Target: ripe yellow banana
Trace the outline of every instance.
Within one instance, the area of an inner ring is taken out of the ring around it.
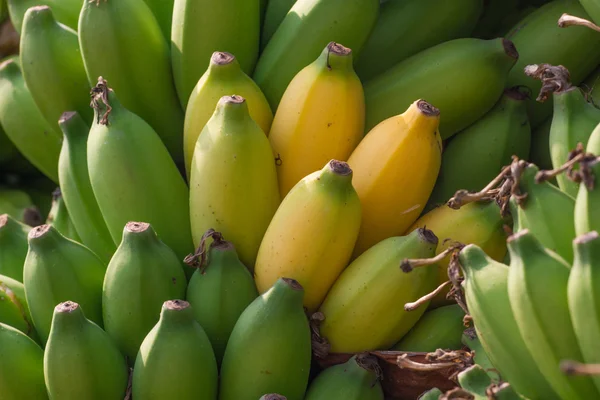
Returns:
[[[354,172],[353,184],[360,198],[362,209],[362,223],[353,256],[356,257],[375,244],[386,238],[401,235],[419,216],[425,206],[434,186],[441,163],[442,144],[438,128],[440,120],[439,110],[424,100],[417,100],[412,103],[404,113],[387,119],[372,129],[350,156],[348,163]]]
[[[319,169],[328,161],[332,159],[346,161],[364,135],[365,103],[362,85],[352,66],[353,59],[352,50],[334,42],[330,42],[315,61],[308,65],[295,76],[287,88],[278,107],[269,136],[273,152],[278,160],[277,168],[280,193],[282,198],[304,177]]]
[[[501,216],[499,207],[493,202],[481,202],[479,203],[470,203],[457,210],[451,208],[446,205],[442,205],[432,210],[418,219],[406,232],[410,232],[418,228],[427,228],[432,230],[439,238],[436,254],[439,254],[445,250],[455,241],[465,245],[474,244],[483,249],[489,257],[498,262],[502,261],[507,252],[506,241],[506,235],[503,229],[504,222]],[[451,256],[448,256],[438,263],[438,284],[448,281],[448,264]],[[434,308],[451,303],[446,297],[447,289],[431,300],[430,308]]]
[[[280,277],[288,277],[299,281],[305,290],[304,305],[309,311],[314,311],[321,303],[339,275],[348,263],[359,231],[361,216],[361,208],[360,201],[352,185],[352,171],[347,163],[332,159],[324,168],[309,175],[302,180],[293,188],[282,202],[271,222],[260,245],[254,272],[257,286],[260,293],[264,293],[271,288]]]
[[[251,118],[260,126],[264,133],[268,135],[273,118],[273,113],[264,95],[258,86],[241,68],[237,59],[233,54],[225,52],[216,52],[212,54],[208,69],[202,76],[192,92],[187,104],[184,127],[184,153],[186,169],[189,179],[189,170],[197,140],[202,130],[212,115],[219,100],[223,96],[236,94],[246,99]]]

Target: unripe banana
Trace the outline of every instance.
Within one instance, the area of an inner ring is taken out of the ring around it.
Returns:
[[[585,166],[591,172],[590,181],[581,184],[579,190],[575,203],[574,219],[575,223],[575,231],[576,235],[582,235],[591,231],[600,231],[600,209],[598,206],[600,199],[600,159],[596,158]]]
[[[438,108],[443,116],[440,125],[440,131],[443,139],[448,138],[475,122],[494,106],[505,88],[508,73],[519,57],[517,50],[511,41],[501,38],[490,40],[465,38],[453,40],[434,46],[407,59],[365,84],[366,108],[366,128],[367,132],[382,121],[409,107],[417,99],[425,99]]]
[[[174,0],[144,0],[147,6],[149,7],[157,21],[163,35],[165,39],[170,46],[171,37],[173,16],[174,6]]]
[[[94,113],[89,106],[89,93],[90,87],[79,48],[79,43],[76,31],[56,21],[53,11],[49,6],[38,6],[29,8],[25,14],[23,28],[20,40],[20,56],[23,76],[35,102],[43,116],[50,125],[57,129],[58,122],[63,112],[71,110],[77,111],[90,125]]]
[[[74,400],[78,399],[101,400],[122,400],[125,396],[128,380],[128,369],[124,358],[107,334],[97,325],[87,318],[83,306],[70,300],[57,305],[54,309],[52,320],[52,326],[44,354],[44,374],[49,397],[58,400]]]
[[[60,188],[57,188],[53,193],[52,206],[45,223],[53,226],[59,233],[67,238],[80,243],[81,240],[71,220],[69,213],[63,200]]]
[[[159,400],[170,399],[193,400],[197,399],[208,400],[217,400],[218,376],[217,365],[211,344],[203,328],[194,318],[193,308],[188,302],[181,300],[166,300],[160,309],[160,319],[144,339],[137,357],[133,374],[132,385],[132,393],[134,398],[138,400]]]
[[[598,391],[589,377],[569,377],[563,374],[559,368],[561,360],[565,359],[583,361],[582,354],[572,324],[568,302],[567,290],[570,269],[570,265],[555,253],[544,248],[534,234],[525,229],[513,235],[508,240],[508,246],[511,256],[508,283],[508,293],[515,320],[526,345],[537,365],[557,394],[564,400],[589,399],[598,398]]]
[[[419,229],[406,236],[389,238],[380,242],[365,252],[350,264],[336,281],[319,310],[326,317],[320,328],[320,334],[330,342],[332,353],[350,353],[375,350],[387,349],[396,343],[411,329],[423,314],[427,307],[420,307],[413,311],[402,310],[403,305],[422,297],[436,288],[437,270],[435,266],[426,266],[405,274],[400,268],[401,262],[405,259],[431,258],[434,254],[438,239],[430,230]]]
[[[469,398],[476,400],[487,400],[491,398],[499,400],[522,400],[523,398],[515,392],[508,382],[501,385],[494,385],[491,379],[484,369],[478,365],[473,365],[462,371],[457,376],[458,382],[462,389],[467,392],[470,396]]]
[[[502,167],[511,163],[512,156],[516,155],[521,159],[526,159],[529,154],[531,142],[531,130],[528,119],[525,100],[527,96],[519,91],[519,88],[510,88],[505,90],[503,95],[493,108],[479,120],[455,136],[444,149],[440,171],[426,210],[445,203],[460,189],[471,191],[476,191],[486,186],[493,178],[497,176]]]
[[[90,182],[87,161],[87,141],[90,130],[78,112],[68,112],[63,113],[58,123],[64,135],[63,143],[59,158],[58,173],[63,200],[68,209],[71,220],[83,244],[92,250],[107,264],[116,248],[115,243],[112,238],[101,213]]]
[[[281,99],[268,137],[278,162],[277,167],[279,188],[282,199],[302,178],[319,169],[331,159],[346,161],[363,137],[364,129],[365,100],[362,85],[352,66],[352,50],[334,42],[330,42],[317,59],[300,71],[291,81]]]
[[[139,222],[130,222],[123,228],[123,239],[109,263],[105,274],[102,293],[102,312],[105,331],[109,334],[119,349],[128,359],[129,363],[133,366],[141,344],[148,333],[159,320],[161,307],[165,301],[176,298],[182,298],[185,294],[187,281],[180,261],[172,250],[161,241],[150,224]]]
[[[28,193],[20,189],[0,188],[0,211],[2,214],[6,214],[18,221],[32,227],[40,225],[44,222],[40,211],[33,202],[32,199]]]
[[[21,223],[6,213],[0,216],[0,274],[11,278],[21,282],[23,281],[23,267],[27,252],[28,246],[27,241],[27,237],[31,227]]]
[[[527,65],[543,63],[554,65],[562,65],[569,70],[572,83],[577,86],[600,62],[600,34],[588,28],[575,26],[566,28],[560,28],[557,23],[560,16],[565,13],[588,19],[590,18],[577,0],[556,0],[544,5],[521,20],[504,36],[513,42],[520,54],[519,60],[510,71],[507,86],[526,86],[536,95],[542,87],[541,82],[532,79],[522,72]],[[527,102],[528,112],[532,129],[537,127],[552,114],[552,105],[548,103],[540,103],[535,101],[534,95]],[[580,45],[586,43],[585,47]]]
[[[94,99],[95,105],[95,118],[89,134],[87,145],[87,157],[90,181],[94,194],[107,226],[115,243],[120,243],[124,225],[130,221],[143,221],[151,224],[163,242],[172,249],[181,261],[193,248],[189,218],[189,192],[184,180],[159,137],[150,125],[122,105],[117,98],[115,92],[108,88],[106,81],[100,80],[95,89],[99,97]],[[193,270],[187,269],[190,275]]]
[[[35,328],[39,335],[43,345],[47,341],[51,326],[54,307],[61,302],[72,298],[86,308],[86,313],[92,321],[102,326],[102,284],[106,267],[95,254],[82,245],[66,238],[50,225],[42,225],[31,230],[28,237],[29,248],[24,265],[24,277],[25,293]]]
[[[360,201],[352,184],[353,170],[344,162],[332,160],[321,169],[307,176],[294,187],[281,203],[269,225],[260,246],[254,270],[254,275],[259,293],[265,293],[282,277],[290,277],[300,282],[304,289],[304,305],[310,313],[317,309],[343,269],[347,266],[358,234],[361,221],[361,208]]]
[[[372,356],[363,354],[359,354],[350,358],[347,362],[329,367],[322,372],[314,379],[309,388],[306,395],[305,400],[384,400],[384,395],[379,379],[382,377],[378,376],[379,367],[377,359]]]
[[[261,128],[267,136],[269,132],[273,118],[273,114],[267,101],[260,89],[252,79],[241,70],[240,65],[235,56],[230,53],[216,52],[212,56],[208,68],[196,85],[190,97],[186,110],[184,130],[184,151],[187,174],[188,178],[193,155],[197,140],[202,130],[214,112],[218,102],[223,96],[236,94],[246,99],[251,117]]]
[[[0,322],[12,326],[30,337],[39,343],[39,338],[34,328],[27,301],[26,300],[24,285],[20,282],[9,277],[0,275]]]
[[[490,360],[506,381],[510,382],[518,393],[533,400],[559,399],[544,376],[540,371],[541,366],[537,365],[529,351],[526,342],[529,338],[521,335],[517,326],[507,291],[509,268],[505,265],[493,260],[479,247],[475,245],[468,245],[459,252],[459,262],[465,279],[462,285],[464,289],[468,310],[473,320],[478,337]]]
[[[246,266],[253,269],[262,239],[280,203],[276,168],[271,148],[265,134],[250,116],[246,101],[242,96],[234,95],[221,98],[212,117],[202,131],[197,141],[190,170],[190,188],[189,204],[192,235],[195,245],[199,246],[206,231],[212,228],[221,233],[236,246],[241,260]]]
[[[485,39],[489,39],[497,37],[502,37],[505,32],[500,29],[501,26],[504,19],[511,14],[518,12],[520,4],[523,0],[489,0],[484,2],[484,5],[480,16],[472,32],[471,37]],[[500,31],[500,35],[495,34]]]
[[[541,169],[548,170],[552,169],[552,161],[550,153],[550,142],[549,140],[552,123],[552,116],[551,116],[545,120],[535,129],[531,133],[531,142],[529,158],[530,161]]]
[[[262,52],[253,75],[253,80],[260,86],[274,111],[275,111],[288,85],[297,73],[316,59],[327,43],[332,42],[342,43],[353,50],[354,54],[358,56],[376,21],[379,10],[379,0],[358,0],[350,2],[343,0],[297,0],[277,29]]]
[[[442,145],[438,128],[440,121],[440,111],[425,100],[416,100],[403,113],[387,119],[375,127],[360,143],[348,159],[348,164],[355,171],[352,182],[360,199],[362,207],[362,222],[359,235],[354,249],[353,258],[357,257],[367,249],[384,239],[402,234],[420,215],[434,186],[441,162]]]
[[[279,393],[289,400],[302,400],[307,387],[311,361],[311,333],[307,317],[303,308],[304,289],[295,279],[279,278],[269,290],[254,300],[244,311],[236,323],[228,342],[221,367],[220,374],[219,400],[254,400],[266,393]]]
[[[596,0],[579,0],[580,3],[587,13],[596,24],[600,24],[600,3]],[[581,17],[580,15],[577,16]]]
[[[206,254],[205,259],[201,256],[199,268],[193,275],[187,288],[186,300],[190,303],[193,312],[196,319],[201,325],[210,339],[217,362],[220,366],[231,333],[237,321],[244,310],[258,295],[253,278],[247,267],[242,264],[232,243],[224,240],[219,232],[209,231],[205,237],[212,236],[213,240],[206,251],[203,247],[198,248],[202,255]]]
[[[262,24],[260,47],[260,51],[262,52],[287,14],[296,2],[296,0],[262,0],[267,4],[265,9],[264,20]]]
[[[568,286],[568,303],[574,329],[584,362],[589,363],[600,363],[600,320],[598,316],[598,303],[596,294],[600,292],[600,280],[598,274],[600,270],[600,236],[597,231],[593,231],[578,236],[573,242],[575,256],[573,265],[569,275]],[[598,390],[600,390],[600,377],[594,376],[594,382]]]
[[[100,77],[105,78],[117,92],[123,105],[144,120],[157,132],[175,162],[183,162],[183,142],[182,137],[184,118],[184,113],[178,100],[170,64],[169,47],[152,12],[143,0],[108,0],[95,2],[84,1],[79,20],[79,43],[89,83],[94,85]],[[119,232],[124,227],[124,223],[119,228]]]
[[[473,30],[482,11],[484,0],[457,0],[450,2],[443,0],[409,0],[407,1],[389,1],[381,5],[379,17],[366,43],[356,64],[356,70],[361,79],[366,82],[384,72],[405,59],[426,49],[446,41],[469,36]],[[426,20],[427,24],[422,23]]]
[[[44,353],[37,343],[18,330],[0,322],[0,390],[3,400],[17,400],[30,399],[43,400],[48,399],[44,378],[43,365],[43,361]]]
[[[40,5],[46,5],[51,7],[57,21],[65,25],[74,30],[77,30],[78,24],[79,13],[81,9],[81,2],[77,0],[6,0],[10,19],[17,33],[21,34],[26,12],[29,8]]]
[[[462,335],[465,328],[463,321],[465,314],[461,307],[457,304],[452,304],[428,311],[421,317],[413,327],[392,349],[395,350],[411,352],[434,352],[438,349],[453,350],[458,350],[462,348]]]
[[[0,123],[7,135],[17,148],[33,165],[54,182],[58,184],[58,174],[57,169],[62,137],[59,131],[46,121],[37,107],[30,92],[25,84],[19,65],[11,59],[0,64]]]
[[[419,396],[418,400],[439,400],[439,399],[444,393],[437,388],[433,388],[423,393]]]
[[[206,70],[208,61],[214,52],[221,51],[233,54],[239,62],[243,71],[247,74],[252,74],[258,57],[260,36],[260,0],[221,0],[216,2],[209,0],[175,0],[173,15],[173,28],[171,34],[171,55],[174,80],[181,105],[186,108],[191,93],[201,77]]]
[[[470,328],[463,331],[462,340],[463,345],[467,346],[472,354],[474,353],[473,360],[475,363],[483,368],[494,383],[500,382],[501,378],[498,370],[494,367],[478,337],[475,328]]]

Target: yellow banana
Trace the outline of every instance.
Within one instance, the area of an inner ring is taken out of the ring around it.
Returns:
[[[348,163],[354,172],[353,184],[360,198],[362,209],[362,223],[353,256],[357,257],[367,249],[384,239],[402,234],[419,216],[425,206],[434,186],[441,164],[442,144],[438,128],[440,120],[439,110],[424,100],[417,100],[402,114],[386,119],[372,129],[350,156]]]
[[[444,205],[439,206],[421,217],[408,229],[407,233],[419,228],[431,229],[440,239],[435,254],[439,254],[455,242],[459,242],[464,245],[475,244],[484,250],[489,257],[496,261],[501,262],[507,253],[506,240],[506,235],[503,229],[504,224],[499,208],[495,202],[483,202],[479,203],[470,203],[457,210]],[[448,264],[451,256],[448,256],[438,263],[438,284],[448,281]],[[447,289],[431,300],[430,308],[434,308],[451,303],[446,297]]]
[[[236,57],[230,53],[224,52],[213,52],[208,69],[202,76],[192,92],[187,105],[184,126],[184,153],[186,169],[189,179],[189,171],[197,139],[206,124],[214,112],[218,102],[223,96],[236,94],[246,99],[250,115],[267,135],[271,127],[273,116],[270,106],[258,85],[242,70]]]
[[[322,302],[331,286],[348,263],[359,231],[361,216],[361,208],[360,201],[352,185],[352,171],[347,163],[336,160],[332,160],[321,169],[307,176],[292,189],[282,202],[271,221],[260,246],[254,271],[257,287],[260,293],[264,293],[271,288],[280,277],[293,278],[299,282],[305,289],[304,306],[310,311],[314,311]]]
[[[346,161],[363,136],[365,116],[365,103],[362,85],[352,66],[352,50],[334,42],[330,42],[317,59],[299,72],[287,87],[278,107],[269,136],[273,150],[278,161],[277,166],[280,193],[282,198],[304,177],[319,169],[328,161],[332,159]]]

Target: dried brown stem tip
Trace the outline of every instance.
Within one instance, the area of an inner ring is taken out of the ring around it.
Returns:
[[[90,93],[91,99],[90,105],[98,114],[98,123],[104,125],[108,125],[108,117],[112,109],[109,103],[108,99],[108,95],[111,90],[108,86],[107,81],[101,76],[99,76],[96,86],[92,88]],[[100,110],[102,106],[106,107],[104,114],[100,117]]]
[[[211,61],[213,64],[220,65],[226,65],[232,63],[235,58],[236,57],[232,54],[227,52],[223,52],[217,51],[219,52],[214,52],[211,57]]]
[[[552,93],[558,93],[566,91],[572,88],[569,71],[562,65],[555,66],[548,64],[534,64],[532,65],[527,65],[524,69],[525,74],[542,82],[542,87],[538,96],[536,99],[539,102],[543,102],[547,100]]]
[[[191,306],[190,305],[188,301],[176,299],[174,300],[169,300],[164,302],[164,307],[169,310],[174,310],[178,311],[186,309]]]
[[[216,232],[213,228],[207,230],[204,234],[201,239],[198,247],[195,253],[187,255],[184,259],[184,263],[191,267],[201,269],[201,273],[204,274],[206,265],[208,262],[208,252],[210,248],[223,246],[227,243],[220,232]],[[209,247],[206,246],[206,242],[212,237],[213,241]]]
[[[588,20],[579,17],[573,16],[566,13],[561,15],[558,21],[558,26],[561,28],[565,28],[571,26],[583,26],[589,28],[598,32],[600,32],[600,27]]]
[[[460,207],[472,202],[484,200],[489,200],[495,198],[495,193],[493,190],[498,187],[503,180],[511,173],[511,165],[510,165],[503,168],[500,174],[491,181],[488,185],[478,192],[471,193],[466,190],[458,190],[455,194],[447,203],[448,207],[455,209],[460,209]]]
[[[561,362],[560,367],[563,372],[567,375],[583,375],[587,376],[594,375],[600,375],[600,364],[585,364],[570,360],[566,360]]]
[[[61,313],[69,313],[74,311],[78,309],[79,308],[79,304],[75,302],[71,301],[66,301],[59,304],[55,307],[55,311]]]
[[[150,225],[149,223],[141,222],[135,222],[131,221],[126,224],[125,228],[128,232],[135,233],[140,233],[145,231],[149,229]]]
[[[270,394],[267,394],[261,397],[259,400],[287,400],[287,397],[274,393]]]
[[[417,101],[417,108],[426,116],[430,116],[432,117],[441,115],[439,109],[434,106],[426,101],[422,99]]]
[[[430,258],[420,259],[406,259],[402,260],[400,267],[403,272],[407,273],[411,272],[415,268],[431,265],[441,261],[452,252],[463,245],[455,243],[434,257]]]
[[[348,163],[341,161],[333,159],[329,161],[328,165],[332,172],[336,174],[336,175],[345,176],[349,175],[353,172]]]
[[[413,311],[417,309],[441,293],[444,289],[447,286],[452,282],[446,281],[440,285],[432,292],[411,303],[406,303],[404,306],[404,310],[408,312]]]
[[[352,53],[352,51],[350,48],[343,46],[344,45],[331,41],[327,46],[328,51],[336,55],[344,56],[348,55]]]
[[[537,172],[535,179],[537,184],[548,180],[566,171],[567,178],[577,183],[583,182],[588,190],[593,190],[595,186],[595,177],[592,170],[593,166],[600,162],[600,156],[597,156],[591,153],[586,153],[582,143],[580,142],[574,150],[570,151],[567,162],[558,168],[551,170],[544,170]],[[577,171],[575,168],[579,163],[579,168]]]

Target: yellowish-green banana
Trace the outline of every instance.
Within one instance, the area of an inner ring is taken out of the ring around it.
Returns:
[[[190,170],[190,189],[189,204],[192,235],[195,246],[199,246],[206,231],[212,228],[221,233],[234,244],[243,263],[253,270],[262,239],[280,203],[280,198],[278,189],[276,168],[268,138],[250,116],[246,100],[240,96],[234,95],[221,98],[212,117],[202,131],[196,144]]]
[[[23,281],[23,267],[28,248],[27,237],[31,228],[15,219],[6,213],[0,216],[0,274],[11,278],[21,282]]]
[[[82,242],[72,222],[67,208],[62,196],[60,188],[57,188],[53,193],[52,206],[45,223],[51,225],[61,234],[67,238],[78,242]]]
[[[277,170],[280,194],[282,198],[302,179],[320,168],[331,159],[346,161],[363,137],[364,129],[365,102],[362,85],[352,66],[353,59],[352,50],[334,42],[330,42],[324,49],[316,60],[301,70],[292,80],[286,90],[277,109],[269,135],[270,142],[277,160]]]
[[[343,269],[347,266],[359,231],[361,220],[361,206],[359,198],[352,184],[353,171],[347,163],[336,160],[332,160],[321,169],[307,176],[294,187],[281,203],[269,225],[260,246],[254,271],[254,275],[259,293],[265,293],[282,277],[289,277],[300,282],[304,289],[304,305],[310,313],[317,309]]]

